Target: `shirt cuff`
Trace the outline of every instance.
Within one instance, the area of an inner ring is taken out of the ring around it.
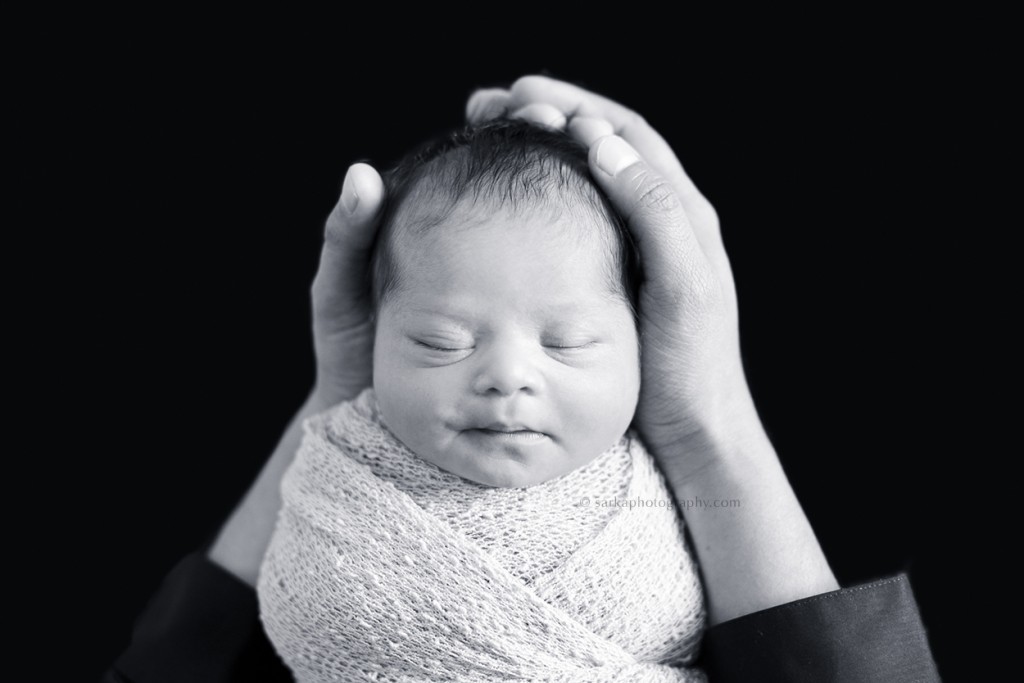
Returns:
[[[166,576],[158,589],[134,624],[131,645],[115,660],[112,671],[135,683],[165,683],[187,681],[198,683],[224,683],[235,680],[244,680],[246,670],[260,672],[253,680],[291,680],[290,674],[270,647],[262,630],[256,593],[252,588],[209,559],[205,547],[183,557]]]
[[[915,681],[927,682],[940,680],[907,575],[902,573],[895,576],[802,599],[736,618],[712,627],[705,634],[701,658],[710,680],[716,683],[776,681],[810,682]]]

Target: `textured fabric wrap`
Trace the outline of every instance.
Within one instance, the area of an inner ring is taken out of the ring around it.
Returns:
[[[679,514],[650,454],[631,430],[589,464],[557,479],[527,488],[494,488],[471,482],[418,458],[386,428],[371,387],[355,398],[305,420],[302,445],[280,484],[283,503],[257,582],[261,621],[268,637],[299,683],[322,681],[652,681],[705,681],[702,671],[693,667],[706,619],[701,585]]]

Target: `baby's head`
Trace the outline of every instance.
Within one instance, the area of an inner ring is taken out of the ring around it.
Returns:
[[[638,260],[626,226],[591,179],[585,149],[563,133],[515,121],[500,121],[465,129],[418,150],[385,174],[386,200],[370,269],[376,329],[373,376],[379,407],[388,428],[418,456],[456,475],[488,486],[527,487],[553,479],[589,463],[619,440],[631,423],[640,391],[640,355],[636,313]]]

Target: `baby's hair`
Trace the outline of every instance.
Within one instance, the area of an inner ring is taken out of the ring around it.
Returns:
[[[587,149],[565,133],[518,120],[500,119],[480,125],[469,125],[424,144],[382,174],[386,196],[369,268],[369,284],[375,313],[403,287],[396,251],[397,238],[404,232],[420,235],[445,221],[460,204],[472,208],[523,210],[545,208],[570,211],[604,240],[607,256],[605,271],[610,292],[627,303],[636,324],[640,272],[638,253],[624,220],[597,186],[589,170]]]

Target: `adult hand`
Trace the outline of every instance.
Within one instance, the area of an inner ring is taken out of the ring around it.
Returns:
[[[644,440],[663,461],[672,454],[687,453],[686,461],[669,463],[669,474],[683,478],[709,464],[700,457],[708,449],[697,447],[715,430],[734,429],[749,418],[753,405],[743,372],[740,352],[735,285],[721,236],[717,213],[687,175],[668,143],[638,114],[613,101],[564,82],[540,76],[524,76],[507,89],[478,90],[467,104],[467,118],[474,122],[505,114],[566,130],[589,148],[594,176],[627,221],[639,249],[644,278],[640,291],[639,308],[643,354],[641,389],[635,424]]]
[[[316,375],[314,402],[325,408],[354,397],[372,383],[374,325],[366,275],[379,212],[384,194],[383,182],[377,171],[367,164],[359,163],[349,167],[339,199],[327,220],[319,266],[311,288]]]
[[[608,99],[573,85],[545,77],[528,75],[508,88],[476,92],[467,103],[467,117],[475,122],[504,113],[565,130],[589,147],[591,173],[624,217],[639,248],[643,276],[639,305],[642,352],[642,381],[635,425],[658,460],[684,512],[702,570],[711,625],[839,587],[758,418],[743,371],[740,353],[735,287],[713,207],[690,180],[669,145],[641,116]],[[731,502],[723,509],[688,506],[699,499]]]
[[[305,404],[297,412],[256,481],[221,530],[208,551],[208,558],[251,586],[255,586],[260,566],[270,540],[281,504],[280,483],[301,442],[303,419],[359,394],[372,381],[374,326],[371,316],[372,306],[365,276],[384,193],[382,179],[373,168],[364,164],[356,164],[348,169],[339,200],[327,219],[319,267],[311,287],[316,374],[315,385]]]

